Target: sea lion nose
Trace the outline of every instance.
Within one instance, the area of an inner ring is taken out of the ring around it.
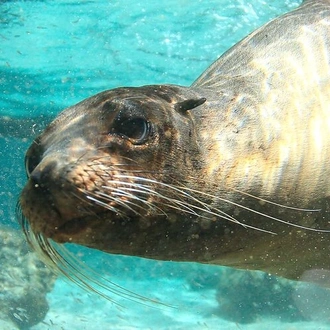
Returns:
[[[30,179],[35,185],[35,187],[39,187],[44,188],[46,187],[48,182],[51,181],[54,176],[54,172],[56,167],[56,161],[52,161],[43,166],[43,163],[39,164],[32,172],[30,175]]]

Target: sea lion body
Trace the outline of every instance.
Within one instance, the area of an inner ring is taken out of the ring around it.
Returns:
[[[170,85],[153,85],[134,88],[119,88],[103,92],[63,111],[34,142],[27,153],[27,169],[29,180],[21,195],[20,202],[28,238],[39,236],[59,242],[73,242],[109,252],[167,260],[198,261],[266,271],[295,279],[306,269],[329,267],[329,219],[326,215],[330,172],[330,1],[305,1],[299,8],[264,25],[225,53],[189,87]],[[309,212],[306,208],[316,209]]]

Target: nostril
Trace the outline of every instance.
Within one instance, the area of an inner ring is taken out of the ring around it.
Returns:
[[[42,171],[37,168],[36,169],[35,168],[31,174],[30,172],[30,177],[29,177],[32,182],[36,184],[40,184],[41,182],[41,178],[42,174],[41,173]]]
[[[37,138],[27,152],[25,156],[25,168],[27,176],[30,177],[31,174],[39,164],[41,162],[43,154],[42,148],[39,142],[39,138]]]
[[[52,161],[45,166],[42,166],[42,163],[34,169],[30,175],[30,180],[36,185],[43,188],[47,186],[47,183],[53,179],[54,175],[54,170],[56,166],[56,162]]]
[[[40,162],[40,161],[39,157],[29,155],[28,153],[25,157],[25,170],[28,177],[30,177],[32,172],[34,171]]]

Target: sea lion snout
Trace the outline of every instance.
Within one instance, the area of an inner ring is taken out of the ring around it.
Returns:
[[[45,187],[56,167],[57,166],[55,161],[53,161],[49,163],[42,169],[38,167],[34,169],[31,173],[28,173],[29,179],[30,179],[32,184],[36,187],[42,188],[46,188]]]

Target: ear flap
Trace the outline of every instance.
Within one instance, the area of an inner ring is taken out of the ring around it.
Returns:
[[[179,102],[175,104],[174,109],[178,112],[182,114],[185,114],[186,112],[187,111],[195,108],[205,103],[206,99],[207,98],[202,98],[198,99],[190,99]]]

